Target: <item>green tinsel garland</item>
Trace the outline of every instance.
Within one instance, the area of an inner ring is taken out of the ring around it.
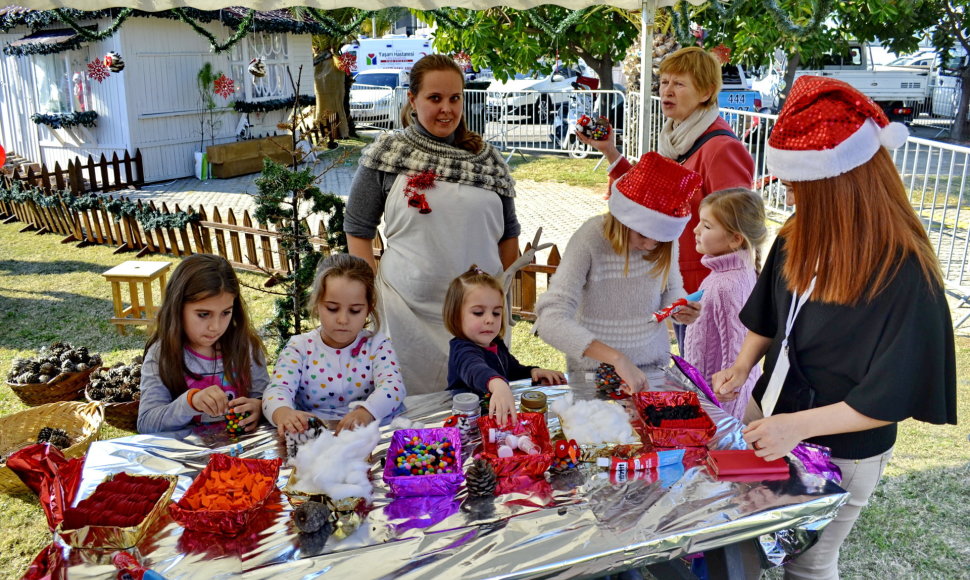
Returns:
[[[184,22],[209,41],[214,51],[218,53],[226,51],[251,32],[260,32],[302,34],[330,34],[336,36],[346,36],[354,32],[373,11],[363,13],[347,29],[337,27],[334,21],[321,14],[311,15],[311,21],[303,20],[292,14],[288,17],[274,17],[273,12],[259,12],[260,18],[255,18],[256,11],[250,10],[241,18],[233,11],[205,11],[193,8],[178,8],[157,12],[148,12],[131,8],[90,11],[64,8],[44,11],[27,11],[6,14],[0,17],[0,31],[7,31],[18,26],[27,26],[36,31],[55,25],[65,24],[75,30],[86,41],[102,40],[114,34],[124,21],[131,16],[174,19]],[[41,48],[5,48],[4,52],[11,55],[48,54],[76,49],[83,39],[76,39],[68,43]],[[214,36],[198,24],[218,21],[230,28],[235,29],[235,33],[224,43],[219,43]],[[114,19],[112,23],[102,32],[92,32],[79,25],[78,20]]]
[[[292,108],[294,101],[294,97],[275,99],[251,102],[242,100],[237,100],[233,102],[233,106],[234,110],[240,113],[263,113],[278,110]],[[314,105],[316,100],[314,95],[299,95],[299,105],[302,107]]]
[[[602,8],[601,6],[596,6],[573,11],[555,26],[555,27],[541,16],[536,9],[530,9],[523,12],[533,24],[542,30],[551,37],[555,38],[564,34],[567,30],[578,22],[584,16],[591,15]]]
[[[310,15],[323,29],[323,33],[330,36],[339,37],[348,36],[357,31],[362,23],[378,11],[361,11],[357,15],[348,25],[342,26],[334,20],[327,16],[317,9],[306,7],[306,13]]]
[[[91,128],[96,127],[96,121],[99,114],[95,111],[85,111],[81,112],[49,114],[37,113],[31,114],[31,119],[34,123],[47,125],[53,129],[66,128],[80,125],[86,127]]]
[[[111,36],[119,29],[121,25],[132,13],[134,9],[130,8],[123,8],[111,26],[100,32],[94,32],[78,24],[68,11],[61,9],[53,9],[58,18],[86,40],[91,41],[101,41]]]
[[[467,28],[475,22],[476,18],[476,11],[454,8],[447,9],[443,8],[433,9],[428,12],[434,16],[436,23],[444,28],[459,29]],[[463,11],[466,15],[463,21],[460,21],[454,17]]]
[[[102,202],[105,209],[114,216],[117,222],[122,217],[134,217],[142,226],[145,231],[152,231],[158,229],[184,229],[187,225],[201,221],[201,215],[193,211],[180,211],[172,213],[164,213],[159,210],[146,206],[139,207],[137,203],[117,198],[113,198]]]
[[[225,43],[219,43],[215,37],[201,26],[181,8],[175,8],[171,10],[181,22],[188,24],[194,30],[209,41],[211,47],[215,53],[220,53],[228,50],[248,34],[250,29],[256,12],[250,8],[246,17],[240,21],[236,27],[236,32],[227,39]]]

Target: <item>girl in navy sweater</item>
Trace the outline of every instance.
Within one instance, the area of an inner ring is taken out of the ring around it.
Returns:
[[[469,270],[451,282],[446,295],[443,310],[443,320],[448,331],[455,336],[450,342],[448,377],[448,390],[472,392],[481,396],[491,395],[488,411],[502,424],[508,416],[516,420],[515,401],[509,386],[509,381],[531,378],[533,382],[554,385],[565,384],[565,378],[562,372],[519,364],[502,339],[505,330],[504,295],[502,287],[497,279],[473,265]]]

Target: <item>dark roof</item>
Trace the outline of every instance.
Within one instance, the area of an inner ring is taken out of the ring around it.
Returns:
[[[67,43],[75,38],[79,34],[71,29],[55,29],[53,30],[46,30],[33,33],[23,37],[10,43],[10,47],[17,47],[35,44],[50,46]]]

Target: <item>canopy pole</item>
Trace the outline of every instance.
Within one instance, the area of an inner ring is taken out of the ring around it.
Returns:
[[[641,65],[640,77],[641,83],[638,123],[639,146],[637,152],[638,156],[647,152],[650,140],[649,132],[652,126],[650,115],[651,109],[650,102],[652,82],[652,56],[653,39],[657,0],[643,0],[641,10],[641,41],[640,45]]]

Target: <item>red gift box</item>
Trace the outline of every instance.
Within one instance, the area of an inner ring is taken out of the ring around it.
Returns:
[[[692,392],[647,391],[636,393],[634,397],[635,404],[643,422],[645,434],[649,442],[656,447],[679,447],[706,446],[716,431],[716,426],[700,405],[697,395]],[[685,420],[663,420],[659,426],[653,426],[649,421],[645,410],[652,405],[658,408],[687,405],[697,408],[698,417]]]
[[[788,464],[783,457],[769,462],[756,455],[756,451],[751,449],[743,450],[713,450],[709,452],[708,463],[711,474],[720,479],[745,480],[787,479],[790,471]]]
[[[196,478],[181,499],[169,507],[172,517],[186,529],[211,532],[232,536],[237,535],[244,530],[249,522],[263,506],[269,496],[276,488],[275,484],[282,460],[245,459],[221,454],[212,454],[208,464]],[[219,509],[193,508],[192,504],[201,496],[208,480],[213,479],[217,482],[225,477],[225,473],[241,470],[250,473],[257,473],[269,477],[272,483],[256,495],[246,498],[245,507],[234,509]]]
[[[497,476],[501,477],[518,476],[540,476],[550,467],[554,455],[546,420],[545,413],[518,413],[518,420],[511,428],[507,426],[501,430],[510,431],[514,435],[528,434],[530,438],[538,447],[540,452],[535,455],[529,455],[518,451],[512,457],[499,458],[497,452],[499,444],[490,440],[489,431],[499,428],[496,419],[490,415],[479,418],[478,423],[483,438],[483,450],[482,457],[489,461],[495,469]]]

